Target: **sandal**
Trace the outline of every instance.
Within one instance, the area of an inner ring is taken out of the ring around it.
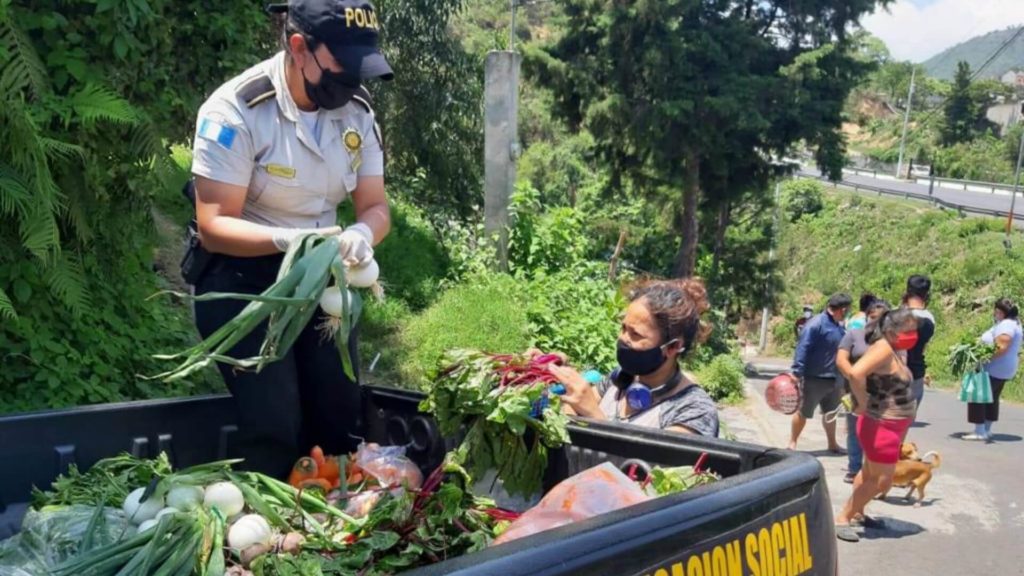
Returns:
[[[875,529],[880,530],[885,529],[885,525],[884,521],[865,515],[863,515],[851,521],[851,525],[858,525],[868,529]]]
[[[860,537],[852,525],[848,524],[844,525],[836,525],[835,528],[836,537],[840,540],[853,543],[856,543],[860,541]]]

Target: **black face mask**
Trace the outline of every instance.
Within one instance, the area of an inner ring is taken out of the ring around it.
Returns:
[[[346,72],[336,72],[323,68],[313,52],[310,53],[321,72],[320,81],[316,84],[311,83],[302,71],[306,93],[310,100],[320,108],[327,110],[339,108],[350,102],[360,85],[358,78]]]
[[[631,348],[620,339],[617,343],[617,360],[623,371],[639,376],[644,376],[656,372],[664,363],[666,359],[663,348],[673,342],[643,350],[638,350]]]

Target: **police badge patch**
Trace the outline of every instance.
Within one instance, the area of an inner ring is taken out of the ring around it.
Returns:
[[[343,143],[350,155],[352,169],[357,172],[361,164],[361,149],[363,140],[361,134],[353,128],[348,128],[343,135]]]

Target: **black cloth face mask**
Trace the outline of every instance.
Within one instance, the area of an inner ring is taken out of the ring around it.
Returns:
[[[673,340],[662,345],[647,349],[636,350],[630,347],[620,339],[617,343],[617,360],[622,369],[627,372],[639,376],[644,376],[656,372],[664,363],[666,359],[664,348],[677,340]]]
[[[334,72],[321,66],[314,52],[310,51],[314,61],[321,72],[320,81],[316,84],[311,83],[305,76],[304,69],[302,72],[306,93],[310,100],[320,108],[327,110],[331,110],[339,108],[350,102],[360,86],[359,78],[347,72]]]

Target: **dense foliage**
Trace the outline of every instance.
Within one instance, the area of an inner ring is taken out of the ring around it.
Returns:
[[[666,188],[676,191],[674,230],[680,240],[672,274],[685,277],[696,273],[700,236],[699,204],[702,198],[723,205],[751,190],[763,193],[773,170],[769,153],[780,157],[801,140],[816,150],[816,162],[834,178],[839,177],[845,147],[838,134],[844,101],[868,66],[856,56],[847,28],[888,0],[787,2],[687,1],[625,3],[602,0],[573,0],[566,3],[567,28],[563,36],[536,56],[540,77],[555,88],[557,109],[575,128],[586,128],[595,138],[596,150],[614,174],[611,192],[618,193],[625,178],[643,192]]]
[[[153,353],[184,348],[194,337],[190,308],[180,303],[146,297],[177,282],[177,257],[188,209],[178,192],[187,175],[188,151],[179,145],[169,154],[168,144],[188,144],[198,106],[217,86],[276,50],[278,34],[261,1],[235,0],[210,4],[196,1],[140,0],[122,3],[105,0],[48,1],[24,3],[1,0],[0,5],[0,119],[5,135],[0,145],[0,333],[6,368],[0,378],[0,412],[199,392],[219,386],[212,372],[168,388],[138,382],[137,375],[154,373]],[[472,59],[446,35],[448,22],[463,5],[458,1],[391,0],[379,2],[390,60],[401,75],[386,89],[376,87],[378,107],[392,156],[390,174],[409,198],[465,216],[479,194],[480,113],[478,108],[480,80],[473,81]],[[444,255],[432,250],[422,222],[399,223],[402,234],[381,249],[394,264],[395,293],[416,310],[427,305],[446,266]],[[433,272],[405,281],[402,258],[415,259]],[[421,114],[425,105],[439,114]],[[407,245],[387,254],[401,240]]]

